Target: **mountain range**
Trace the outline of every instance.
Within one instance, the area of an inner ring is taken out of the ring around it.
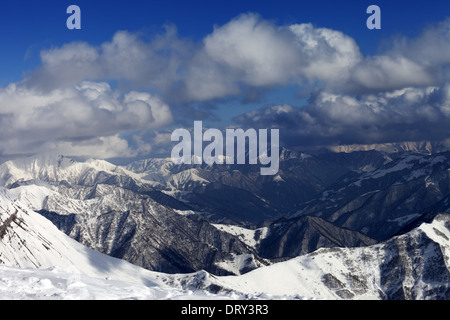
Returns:
[[[1,243],[0,264],[21,268],[50,268],[56,264],[70,271],[70,266],[78,266],[82,258],[64,261],[54,260],[52,256],[66,256],[70,251],[50,244],[65,242],[47,239],[56,234],[75,246],[86,257],[95,254],[114,260],[114,265],[125,263],[135,269],[156,288],[169,288],[183,292],[195,289],[210,294],[240,294],[257,298],[262,295],[326,299],[350,299],[361,298],[396,299],[449,298],[449,218],[446,212],[450,212],[450,152],[439,153],[367,151],[311,154],[282,149],[280,153],[280,170],[276,176],[260,176],[258,166],[244,165],[175,165],[167,158],[139,160],[122,167],[102,160],[77,161],[60,155],[42,155],[8,161],[0,165],[1,206],[0,235]],[[89,276],[98,277],[102,272],[85,272]],[[30,233],[37,242],[26,240]]]

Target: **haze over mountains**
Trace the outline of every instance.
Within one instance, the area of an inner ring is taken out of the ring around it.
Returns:
[[[58,155],[43,155],[9,161],[0,165],[0,183],[2,187],[0,233],[3,247],[0,258],[1,263],[13,267],[51,268],[53,263],[67,269],[72,265],[85,273],[78,265],[82,258],[61,262],[52,258],[54,250],[64,256],[49,236],[72,238],[78,251],[95,252],[116,258],[153,273],[150,278],[154,287],[167,286],[183,292],[194,289],[228,296],[232,293],[255,298],[262,294],[303,298],[351,299],[368,297],[380,299],[449,298],[449,267],[450,221],[450,152],[389,152],[373,150],[342,153],[324,153],[310,154],[281,149],[280,154],[280,170],[276,176],[261,176],[257,165],[175,165],[168,159],[147,159],[120,166],[98,160],[77,161]],[[55,227],[39,228],[50,221]],[[28,215],[40,223],[27,222]],[[32,234],[37,243],[27,240]],[[113,270],[115,262],[108,265],[108,270]],[[258,285],[261,276],[268,280]],[[88,276],[100,276],[89,271]]]

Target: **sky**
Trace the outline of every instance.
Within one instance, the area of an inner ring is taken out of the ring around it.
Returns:
[[[132,159],[168,155],[173,147],[170,137],[174,128],[192,128],[194,120],[202,120],[205,126],[222,129],[232,127],[263,129],[279,128],[282,146],[298,150],[331,145],[384,143],[406,141],[439,141],[450,138],[450,4],[446,1],[363,0],[359,1],[223,0],[83,1],[44,1],[15,1],[2,4],[0,17],[0,160],[43,152],[57,152],[69,156],[109,159]],[[372,15],[365,12],[371,4],[381,8],[381,29],[367,29],[366,21]],[[66,23],[71,14],[65,11],[71,4],[81,8],[81,29],[68,29]]]

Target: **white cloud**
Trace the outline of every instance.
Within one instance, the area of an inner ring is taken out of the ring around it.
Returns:
[[[353,39],[340,32],[324,28],[315,28],[310,24],[301,24],[289,26],[277,26],[254,14],[244,14],[220,27],[216,27],[213,32],[204,39],[204,46],[190,66],[186,77],[188,92],[193,99],[207,99],[220,98],[241,93],[240,86],[260,87],[267,88],[291,84],[303,84],[305,80],[313,82],[319,80],[329,85],[336,85],[348,80],[351,69],[361,61],[362,56],[356,43]]]
[[[100,137],[87,140],[80,142],[58,141],[44,144],[39,152],[56,152],[71,157],[79,157],[103,159],[118,157],[132,158],[140,154],[140,150],[130,148],[127,140],[119,137],[119,135],[113,135],[115,136]],[[144,151],[150,152],[151,148],[149,148]]]
[[[378,55],[364,57],[354,39],[339,31],[326,28],[318,28],[309,23],[279,26],[254,14],[243,14],[223,25],[218,26],[199,43],[179,38],[175,26],[167,26],[165,32],[145,41],[139,35],[125,31],[118,31],[112,39],[98,46],[92,46],[86,43],[73,43],[41,52],[42,66],[33,71],[25,81],[30,87],[51,90],[65,86],[73,86],[85,80],[102,81],[117,81],[124,86],[154,90],[167,101],[195,102],[241,95],[248,87],[265,89],[290,84],[304,85],[306,81],[324,89],[345,93],[352,92],[361,93],[387,91],[412,86],[429,86],[441,83],[449,79],[450,49],[450,19],[427,29],[415,39],[393,39],[391,49]]]
[[[0,145],[3,154],[24,153],[38,151],[49,148],[59,148],[68,153],[69,148],[73,148],[72,155],[86,154],[86,150],[90,150],[100,157],[104,158],[116,153],[121,156],[127,153],[131,156],[135,155],[128,146],[126,140],[119,138],[118,134],[129,131],[139,130],[144,131],[164,127],[173,121],[170,107],[152,94],[134,91],[127,93],[122,97],[118,92],[113,91],[107,83],[91,82],[83,82],[73,88],[57,89],[44,93],[34,89],[30,89],[20,84],[12,84],[5,88],[0,90],[0,104],[5,107],[0,109],[0,133],[3,138]]]
[[[293,36],[284,28],[280,28],[273,25],[253,14],[240,16],[222,27],[216,28],[213,33],[204,39],[204,49],[207,55],[213,60],[230,68],[236,72],[236,80],[254,86],[264,86],[278,84],[283,84],[290,76],[293,67],[299,63],[299,57],[293,46]]]
[[[422,65],[414,61],[412,61],[404,57],[378,56],[366,59],[355,68],[351,72],[346,86],[357,91],[383,91],[412,86],[425,86],[432,85],[435,81],[433,75]]]
[[[327,82],[340,81],[349,73],[349,69],[361,59],[359,49],[353,39],[337,31],[323,28],[318,29],[309,24],[286,26],[278,26],[254,14],[243,14],[222,26],[218,26],[198,44],[179,38],[174,27],[168,27],[163,35],[156,36],[149,41],[144,41],[136,34],[124,31],[117,32],[110,41],[105,42],[97,47],[84,43],[73,43],[41,52],[42,65],[31,73],[24,82],[30,87],[48,90],[73,86],[84,80],[103,81],[115,80],[125,86],[156,90],[165,98],[183,102],[202,101],[238,95],[242,92],[242,87],[267,88],[289,84],[300,83],[305,79],[313,81],[317,79]]]
[[[145,40],[137,34],[120,30],[111,39],[97,46],[82,42],[71,43],[41,52],[41,66],[31,71],[23,81],[0,88],[0,154],[28,153],[48,148],[72,149],[77,155],[90,152],[111,156],[147,152],[163,145],[161,138],[168,134],[154,132],[176,121],[208,114],[212,109],[202,109],[202,103],[217,99],[223,100],[245,95],[249,99],[257,93],[287,85],[309,86],[311,90],[310,104],[303,109],[285,105],[269,107],[245,114],[237,119],[245,124],[256,123],[271,127],[279,124],[311,143],[318,141],[354,143],[351,139],[373,141],[417,137],[440,137],[445,134],[450,113],[450,19],[427,29],[415,39],[395,38],[390,49],[377,55],[364,57],[354,39],[337,30],[316,27],[309,23],[279,26],[254,14],[243,14],[221,26],[217,26],[198,43],[179,37],[174,26],[166,26],[165,32]],[[108,83],[113,83],[118,86],[113,90]]]
[[[303,59],[301,68],[299,72],[309,80],[313,81],[318,80],[324,81],[330,85],[336,86],[338,82],[345,81],[348,79],[351,69],[361,61],[362,55],[357,44],[351,37],[347,36],[341,32],[325,28],[314,28],[312,24],[297,24],[289,27],[296,37],[295,41],[298,48],[299,52]]]
[[[124,101],[125,109],[123,113],[126,115],[133,115],[134,118],[139,117],[134,120],[137,127],[150,129],[164,126],[171,123],[173,121],[171,112],[169,106],[163,102],[157,97],[145,92],[132,91],[124,95]]]
[[[299,108],[287,105],[277,106],[272,106],[248,112],[234,119],[243,126],[257,128],[273,127],[280,128],[282,140],[290,146],[327,145],[352,144],[354,143],[365,144],[410,141],[439,141],[447,139],[450,133],[450,116],[449,107],[450,103],[449,84],[440,87],[406,88],[389,92],[363,95],[356,97],[350,95],[321,92],[314,96],[307,106]]]
[[[88,79],[98,79],[102,77],[103,71],[100,64],[100,54],[98,49],[86,43],[80,42],[76,42],[66,44],[59,48],[55,48],[41,51],[41,57],[42,65],[36,69],[32,71],[30,75],[24,80],[24,84],[28,87],[47,91],[51,91],[58,88],[73,86],[82,81]]]

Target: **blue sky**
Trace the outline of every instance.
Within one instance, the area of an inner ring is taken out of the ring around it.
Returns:
[[[442,139],[448,136],[446,129],[449,62],[448,56],[450,4],[446,1],[375,1],[299,1],[213,0],[171,1],[165,0],[143,1],[15,1],[2,4],[0,15],[0,119],[11,126],[0,149],[3,157],[54,149],[75,155],[102,157],[131,157],[159,154],[168,148],[167,138],[172,128],[192,124],[194,120],[203,120],[211,126],[269,126],[282,128],[282,140],[288,147],[300,148],[313,145],[392,142],[399,139]],[[366,8],[373,3],[381,7],[382,30],[368,30]],[[73,3],[81,8],[82,30],[68,30],[66,9]],[[423,123],[434,129],[423,130]]]
[[[14,1],[2,3],[0,36],[3,46],[0,56],[2,62],[1,84],[6,84],[13,80],[20,80],[24,72],[38,64],[40,50],[72,41],[85,41],[95,44],[101,43],[111,38],[113,34],[119,30],[140,31],[148,33],[159,32],[164,23],[172,23],[176,25],[181,36],[201,41],[203,37],[212,31],[214,25],[222,25],[238,15],[247,12],[255,12],[261,14],[263,18],[282,24],[305,23],[310,22],[319,27],[325,27],[340,30],[355,38],[364,53],[369,54],[376,52],[390,37],[399,34],[414,36],[431,23],[444,20],[450,10],[450,4],[443,0],[420,1],[397,0],[393,1],[368,0],[360,1],[331,1],[327,0],[309,1],[280,0],[276,1],[244,0],[194,0],[190,1],[164,0],[140,1],[141,0],[55,1],[44,0],[42,1]],[[369,31],[364,24],[368,16],[364,10],[371,4],[378,4],[382,10],[382,30]],[[67,29],[64,24],[68,16],[65,11],[70,4],[79,5],[82,10],[82,29],[75,32]]]

